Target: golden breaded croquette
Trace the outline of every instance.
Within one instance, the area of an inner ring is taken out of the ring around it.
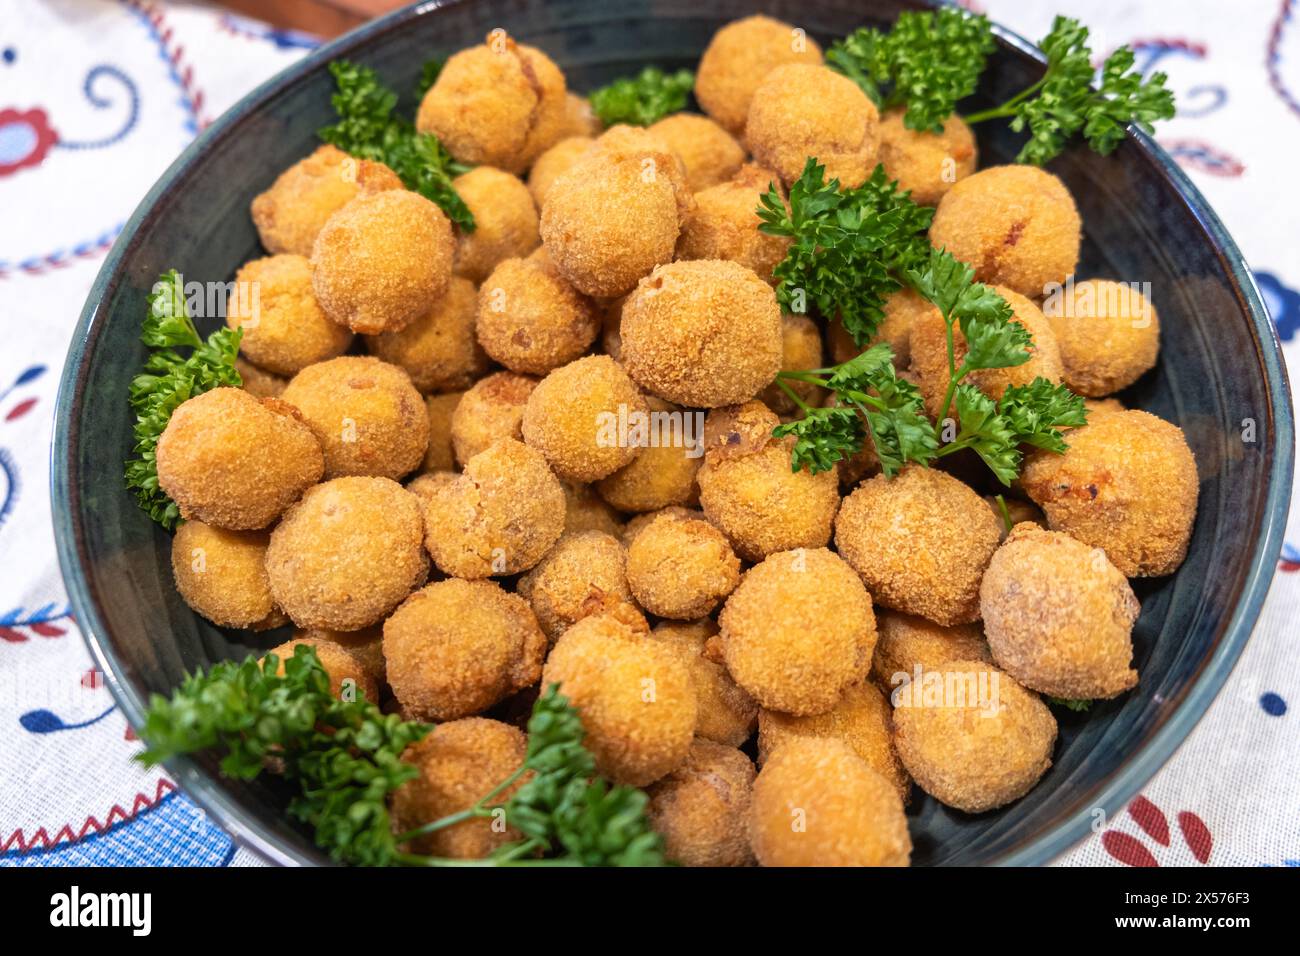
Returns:
[[[719,617],[725,662],[731,676],[765,708],[796,715],[815,715],[832,709],[846,686],[866,678],[877,638],[871,597],[854,571],[841,558],[825,548],[798,549],[773,554],[747,571],[728,599]]]
[[[717,636],[720,630],[711,618],[692,622],[665,621],[653,628],[649,637],[667,647],[679,656],[690,672],[697,703],[697,721],[695,731],[697,737],[738,748],[752,735],[758,712],[758,703],[731,678],[721,660],[721,650]]]
[[[1084,403],[1088,422],[1094,422],[1100,415],[1112,412],[1121,412],[1127,410],[1123,403],[1117,398],[1110,397],[1102,399],[1093,399],[1085,398]]]
[[[646,401],[622,366],[607,356],[590,355],[553,370],[534,388],[525,406],[522,423],[523,441],[541,453],[557,476],[565,480],[589,482],[605,477],[627,465],[641,453],[643,444],[637,433],[649,425],[638,426],[638,422],[649,421]]]
[[[750,827],[752,847],[760,865],[772,867],[908,866],[912,847],[901,798],[891,782],[872,769],[841,740],[811,737],[792,739],[770,754],[754,783]]]
[[[326,479],[349,475],[366,475],[398,479],[420,467],[428,450],[429,426],[426,404],[403,369],[370,356],[344,356],[304,368],[291,380],[282,398],[299,410],[324,450]]]
[[[1136,686],[1138,674],[1131,666],[1133,651],[1131,633],[1141,607],[1126,578],[1098,548],[1092,548],[1063,533],[1044,530],[1029,522],[1017,525],[992,558],[981,584],[981,611],[989,646],[996,664],[1027,688],[1056,697],[1070,699],[1108,699]]]
[[[471,231],[457,230],[454,273],[480,284],[499,263],[507,259],[526,256],[540,245],[538,209],[526,185],[517,176],[489,166],[479,166],[453,179],[452,186],[474,216],[475,228]]]
[[[540,229],[544,247],[562,275],[581,293],[599,297],[617,297],[625,294],[657,266],[671,261],[684,218],[693,207],[693,198],[687,189],[681,159],[642,130],[627,134],[617,127],[552,182],[542,208]]]
[[[452,415],[450,435],[456,463],[463,466],[472,458],[500,439],[506,438],[522,440],[522,422],[524,409],[529,397],[538,383],[538,379],[510,372],[496,372],[481,379],[465,392]]]
[[[646,814],[652,828],[663,836],[665,857],[671,862],[690,867],[728,867],[753,865],[754,859],[749,840],[748,825],[755,769],[750,758],[736,748],[698,737],[692,744],[684,764],[652,785],[647,792],[649,799]]]
[[[467,461],[463,474],[455,481],[433,489],[425,501],[426,546],[438,569],[449,575],[470,579],[519,573],[535,566],[559,539],[564,531],[565,509],[563,489],[540,453],[513,439],[501,439]]]
[[[798,371],[820,369],[824,364],[820,331],[816,323],[807,316],[783,312],[781,317],[783,352],[781,371]],[[798,406],[777,383],[772,383],[759,396],[760,400],[779,415],[791,414],[798,410]],[[823,402],[823,390],[814,384],[804,382],[793,381],[786,383],[800,398],[806,404],[815,406]]]
[[[1064,289],[1049,294],[1043,304],[1043,313],[1051,327],[1059,346],[1064,368],[1064,382],[1075,392],[1083,396],[1101,397],[1129,386],[1156,364],[1159,347],[1159,319],[1155,308],[1138,289],[1127,283],[1095,279],[1067,283]]]
[[[422,393],[464,390],[485,374],[490,366],[490,360],[475,339],[477,295],[473,282],[459,276],[453,276],[444,294],[437,299],[431,310],[399,330],[364,336],[367,350],[377,358],[403,369],[410,377],[412,384]]]
[[[797,62],[816,64],[822,60],[822,48],[801,29],[766,16],[756,15],[729,22],[715,33],[698,64],[694,92],[700,104],[707,114],[729,132],[738,136],[743,133],[753,94],[772,69],[783,64]]]
[[[645,396],[651,418],[650,442],[630,464],[597,482],[594,487],[605,500],[620,511],[635,513],[653,511],[672,505],[694,505],[699,498],[695,479],[702,461],[704,437],[692,429],[697,420],[692,413],[655,396]]]
[[[908,130],[904,123],[905,109],[890,109],[881,117],[879,157],[889,178],[896,181],[901,189],[910,192],[912,201],[925,206],[936,206],[954,183],[974,173],[977,165],[977,145],[970,127],[957,115],[951,115],[944,121],[942,132]]]
[[[626,575],[627,554],[621,542],[609,534],[598,530],[565,534],[535,567],[519,579],[517,590],[530,604],[545,634],[553,641],[569,627],[584,617],[610,612],[618,605],[633,602]]]
[[[180,523],[171,542],[171,561],[176,588],[189,607],[218,626],[264,630],[284,625],[288,620],[275,605],[265,568],[265,555],[269,540],[269,533],[253,531],[227,531],[195,520]]]
[[[578,711],[586,734],[583,744],[592,752],[598,772],[615,783],[642,788],[682,766],[689,754],[697,718],[697,707],[690,673],[677,655],[660,644],[646,639],[647,626],[641,615],[625,604],[612,613],[583,618],[563,633],[552,649],[541,676],[544,688],[558,682],[561,692]]]
[[[452,419],[464,392],[455,391],[426,396],[426,409],[429,421],[430,437],[422,470],[426,472],[451,471],[456,469],[456,465],[451,436]]]
[[[618,514],[588,484],[562,481],[565,498],[565,535],[589,531],[600,531],[620,539],[623,533],[624,525]]]
[[[379,692],[378,683],[371,672],[357,655],[338,643],[310,637],[296,637],[272,649],[267,653],[276,655],[280,662],[278,673],[284,674],[284,662],[295,655],[295,648],[299,645],[305,645],[313,648],[319,661],[329,677],[331,695],[346,701],[364,700],[377,704]]]
[[[658,510],[634,515],[627,522],[621,534],[621,539],[625,547],[629,547],[637,535],[661,515],[669,515],[682,518],[703,519],[704,515],[702,511],[696,508],[689,508],[681,506],[669,506]]]
[[[775,379],[782,361],[782,332],[780,312],[773,289],[750,269],[728,260],[679,261],[658,268],[640,282],[623,305],[621,323],[621,357],[634,381],[664,399],[685,406],[710,408],[747,401]]]
[[[450,57],[418,107],[416,130],[435,134],[455,159],[470,166],[491,166],[516,175],[523,173],[536,157],[568,133],[568,108],[564,75],[546,54],[531,46],[516,43],[501,30],[493,30],[484,44],[464,49]]]
[[[940,625],[921,617],[879,607],[877,611],[878,640],[872,663],[871,676],[888,696],[907,681],[914,680],[917,667],[924,671],[941,669],[943,665],[955,660],[974,660],[992,663],[991,653],[979,624]]]
[[[576,291],[554,266],[542,248],[527,258],[511,258],[500,263],[483,283],[478,292],[475,329],[477,340],[490,357],[515,372],[542,375],[584,356],[600,331],[600,317],[596,305],[586,296]]]
[[[319,442],[296,409],[278,398],[257,399],[242,389],[219,387],[186,400],[174,410],[156,446],[156,460],[159,488],[177,504],[182,518],[196,519],[226,530],[258,530],[266,527],[323,476],[324,460]]]
[[[627,548],[627,581],[639,605],[654,616],[677,620],[694,620],[708,615],[735,589],[740,577],[740,562],[723,534],[707,521],[662,513],[638,533]]]
[[[317,628],[295,630],[293,642],[322,642],[340,646],[351,654],[362,666],[378,687],[386,685],[386,668],[382,645],[382,625],[376,625],[356,631],[339,631]],[[367,698],[373,701],[377,698]]]
[[[946,805],[970,813],[980,813],[1013,802],[1029,791],[1049,768],[1057,730],[1056,718],[1039,698],[992,665],[978,661],[954,661],[926,674],[921,685],[911,684],[898,695],[894,712],[895,746],[905,768],[924,791]]]
[[[402,833],[471,807],[519,769],[527,755],[527,738],[521,730],[499,721],[473,717],[442,723],[405,751],[402,760],[417,767],[420,774],[400,786],[392,795],[391,808],[395,832]],[[472,818],[410,841],[413,852],[454,859],[479,859],[489,856],[496,849],[521,838],[519,832],[510,827],[499,827],[493,818]],[[496,796],[504,803],[529,779],[526,775]]]
[[[313,289],[322,308],[331,319],[357,333],[372,334],[400,329],[430,311],[447,288],[452,272],[454,245],[450,222],[439,207],[419,194],[401,189],[359,196],[330,217],[318,235],[311,254]]]
[[[528,175],[527,186],[538,210],[542,209],[546,197],[554,180],[567,171],[582,157],[587,153],[595,141],[590,135],[574,135],[561,140],[539,156],[532,166]]]
[[[809,157],[825,167],[825,180],[838,180],[843,188],[850,189],[862,185],[877,164],[880,141],[879,110],[853,80],[822,65],[792,63],[771,70],[753,94],[744,133],[755,162],[776,172],[788,187],[800,178]]]
[[[240,356],[236,356],[235,367],[240,376],[243,389],[256,398],[279,398],[287,384],[287,379],[259,368]]]
[[[836,522],[835,543],[840,554],[861,576],[876,603],[947,625],[972,622],[979,619],[978,583],[1001,539],[1001,524],[981,498],[960,480],[933,469],[915,465],[906,467],[892,479],[879,475],[867,480],[844,500]]]
[[[1199,488],[1196,461],[1180,428],[1146,412],[1129,409],[1090,417],[1090,424],[1066,432],[1067,451],[1063,455],[1037,451],[1027,456],[1020,481],[1024,492],[1045,511],[1050,529],[1065,532],[1086,544],[1103,549],[1111,562],[1127,577],[1163,576],[1176,570],[1186,555],[1196,513]]]
[[[566,92],[565,103],[565,119],[563,136],[568,137],[584,136],[590,138],[599,135],[603,129],[603,124],[592,108],[587,97],[571,92]]]
[[[1008,288],[994,287],[1012,309],[1012,321],[1026,329],[1032,338],[1032,343],[1026,350],[1031,358],[1022,364],[1006,368],[974,369],[964,379],[996,401],[1010,385],[1027,385],[1040,376],[1055,384],[1063,381],[1064,369],[1056,339],[1051,327],[1037,306],[1030,300]],[[937,309],[921,309],[912,322],[909,338],[911,367],[924,398],[927,413],[937,419],[943,412],[942,405],[950,377],[945,321]],[[966,353],[966,341],[958,323],[954,322],[952,332],[955,359],[959,367]]]
[[[1004,286],[1030,299],[1045,296],[1049,283],[1063,283],[1074,271],[1078,261],[1082,224],[1072,196],[1059,178],[1035,166],[1018,164],[989,167],[956,182],[939,202],[929,233],[931,243],[972,266],[979,281]]]
[[[761,708],[758,717],[758,762],[761,767],[778,748],[791,740],[804,738],[831,739],[842,741],[873,770],[892,784],[905,803],[908,799],[911,781],[895,751],[892,738],[892,710],[887,699],[874,684],[864,681],[848,685],[830,711],[813,716],[795,716]]]
[[[284,254],[249,261],[236,272],[235,283],[241,294],[232,297],[226,319],[227,327],[243,329],[239,347],[240,353],[260,368],[277,375],[290,376],[307,366],[345,353],[353,339],[352,332],[327,318],[313,294],[310,261],[303,256]]]
[[[883,317],[867,347],[883,342],[888,344],[893,352],[895,365],[901,369],[910,368],[912,361],[911,338],[913,328],[920,316],[935,317],[941,316],[937,309],[912,288],[904,287],[889,295],[883,304]],[[838,319],[831,323],[833,348],[832,358],[837,364],[848,360],[863,351],[845,330]],[[835,350],[835,344],[842,335],[841,347],[846,351]]]
[[[430,565],[422,545],[423,526],[420,500],[389,478],[352,476],[333,479],[315,486],[287,511],[272,533],[266,557],[266,569],[275,601],[298,627],[353,631],[376,624],[426,580]]]
[[[382,162],[355,158],[332,145],[322,145],[309,155],[281,173],[267,190],[254,198],[251,205],[251,216],[263,246],[270,253],[310,256],[317,236],[329,218],[358,195],[404,188],[401,179]]]
[[[1002,537],[1004,541],[1012,527],[1023,522],[1029,522],[1047,528],[1046,517],[1038,507],[1029,502],[1016,498],[1002,496],[1002,504],[993,496],[984,494],[983,498],[995,515],[1002,526]],[[1005,519],[1003,512],[1004,506],[1006,513]]]
[[[726,535],[739,555],[746,560],[757,561],[774,552],[798,548],[818,548],[828,544],[840,500],[837,476],[833,470],[814,474],[806,469],[791,470],[790,451],[794,438],[775,439],[770,435],[780,419],[758,400],[712,411],[706,420],[706,459],[697,476],[701,506],[707,518]]]
[[[791,240],[787,237],[770,235],[759,230],[761,221],[757,214],[760,196],[774,187],[785,201],[785,191],[776,174],[752,164],[745,164],[731,179],[695,193],[695,207],[684,221],[677,245],[676,258],[687,260],[729,260],[751,269],[767,283],[776,283],[772,271],[786,256]]]
[[[423,501],[427,501],[434,493],[438,489],[457,480],[460,476],[459,472],[452,470],[441,470],[443,471],[424,472],[407,482],[404,487],[411,493],[416,495]]]
[[[730,179],[740,168],[745,158],[745,151],[734,137],[713,120],[696,114],[681,112],[669,116],[647,127],[647,132],[663,140],[669,148],[681,158],[686,170],[688,188],[693,194]]]
[[[408,597],[383,624],[383,646],[389,683],[407,719],[447,721],[479,713],[518,690],[538,683],[547,642],[527,601],[492,581],[451,578],[430,584]]]

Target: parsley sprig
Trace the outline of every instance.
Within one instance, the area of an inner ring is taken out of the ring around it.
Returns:
[[[383,162],[399,176],[407,188],[419,193],[438,205],[457,226],[468,233],[475,229],[474,216],[452,186],[453,178],[467,172],[469,167],[457,162],[434,134],[417,132],[410,121],[392,114],[398,102],[397,94],[383,85],[374,70],[345,60],[335,60],[328,65],[337,87],[331,100],[339,122],[319,129],[318,137],[357,158]],[[419,85],[432,84],[439,69],[435,64],[426,64]]]
[[[671,114],[683,110],[694,83],[694,75],[691,70],[683,69],[670,73],[655,67],[645,67],[637,76],[621,78],[593,92],[589,99],[593,111],[607,127],[620,123],[642,126],[648,126]]]
[[[125,461],[126,486],[134,492],[141,508],[168,531],[173,530],[180,518],[178,506],[159,488],[156,464],[156,446],[174,410],[188,399],[219,386],[242,386],[242,380],[234,365],[243,330],[223,328],[202,340],[188,314],[182,279],[175,269],[161,275],[148,296],[148,308],[141,333],[142,342],[152,350],[141,372],[132,379],[129,388],[129,401],[135,415],[133,456]],[[177,349],[190,349],[186,356]]]

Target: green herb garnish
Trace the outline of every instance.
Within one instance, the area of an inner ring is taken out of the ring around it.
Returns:
[[[1085,712],[1089,710],[1093,702],[1091,699],[1069,699],[1049,696],[1047,699],[1050,704],[1063,707],[1074,712]]]
[[[656,67],[647,67],[634,77],[617,79],[612,83],[593,92],[589,98],[593,111],[607,127],[620,123],[642,126],[647,126],[685,108],[688,96],[693,87],[694,75],[690,70],[682,69],[670,74]]]

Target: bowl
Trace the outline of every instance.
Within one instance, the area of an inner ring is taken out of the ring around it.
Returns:
[[[599,0],[435,0],[398,11],[315,51],[247,96],[196,139],[145,197],[106,259],[83,310],[61,381],[53,448],[52,493],[59,558],[75,618],[127,721],[139,727],[150,694],[174,689],[186,672],[271,646],[266,637],[214,627],[189,610],[173,587],[167,534],[146,517],[123,486],[122,464],[132,445],[127,386],[146,354],[138,338],[148,290],[160,272],[174,267],[190,278],[227,281],[242,262],[261,254],[248,204],[280,171],[315,148],[315,130],[331,121],[329,61],[342,56],[372,66],[397,90],[413,90],[423,61],[478,42],[498,25],[555,58],[575,90],[587,91],[646,65],[693,66],[715,30],[726,21],[760,11],[798,24],[822,42],[865,24],[884,25],[920,3],[903,0],[724,0],[706,5],[684,0],[608,4]],[[1186,562],[1173,577],[1135,582],[1143,608],[1133,636],[1139,687],[1082,715],[1058,710],[1061,732],[1051,770],[1028,796],[998,811],[972,816],[943,807],[918,791],[909,811],[917,864],[1044,864],[1088,834],[1096,819],[1110,819],[1157,772],[1206,711],[1250,636],[1278,558],[1293,476],[1293,418],[1279,345],[1247,266],[1217,217],[1172,160],[1148,137],[1135,131],[1107,158],[1073,147],[1050,167],[1071,187],[1086,226],[1079,275],[1150,281],[1163,325],[1161,363],[1121,398],[1181,425],[1198,460],[1200,507]],[[330,862],[283,813],[285,795],[274,780],[246,783],[223,779],[210,759],[177,759],[166,765],[179,784],[241,843],[274,863],[315,865]],[[1023,38],[998,29],[996,50],[973,109],[999,102],[1041,73],[1041,57]],[[978,127],[982,163],[1009,162],[1019,147],[1017,136],[997,123]]]

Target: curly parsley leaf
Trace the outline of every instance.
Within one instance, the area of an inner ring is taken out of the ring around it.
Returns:
[[[416,99],[421,99],[436,82],[446,62],[439,59],[430,59],[422,65],[420,76],[417,81],[414,91]]]
[[[1094,97],[1082,132],[1093,149],[1103,155],[1109,154],[1123,140],[1126,126],[1134,123],[1148,133],[1152,132],[1154,122],[1171,118],[1176,114],[1173,93],[1164,87],[1167,77],[1163,72],[1154,72],[1144,83],[1141,75],[1131,71],[1135,61],[1133,52],[1125,45],[1112,52],[1103,65],[1100,94]]]
[[[772,435],[778,439],[793,435],[796,439],[791,451],[791,469],[796,472],[806,467],[813,475],[832,469],[839,460],[850,458],[862,449],[866,434],[863,421],[855,407],[838,406],[809,408],[802,418],[776,427]]]
[[[669,73],[655,67],[647,67],[634,77],[617,79],[612,83],[593,92],[589,98],[592,110],[607,127],[621,123],[646,127],[684,108],[694,83],[694,75],[690,70],[684,69]]]
[[[1064,452],[1067,447],[1060,430],[1086,425],[1086,408],[1082,397],[1072,392],[1064,384],[1054,384],[1040,376],[1028,384],[1008,387],[999,401],[999,412],[1005,419],[1017,442],[1058,453]]]
[[[1089,710],[1094,701],[1090,699],[1072,699],[1049,696],[1046,698],[1051,705],[1063,707],[1074,712],[1085,712]]]
[[[959,430],[957,436],[945,449],[946,454],[966,447],[974,450],[1002,483],[1007,486],[1017,477],[1022,457],[1017,444],[1015,434],[1000,414],[994,401],[973,385],[961,384],[956,388],[955,409]]]

